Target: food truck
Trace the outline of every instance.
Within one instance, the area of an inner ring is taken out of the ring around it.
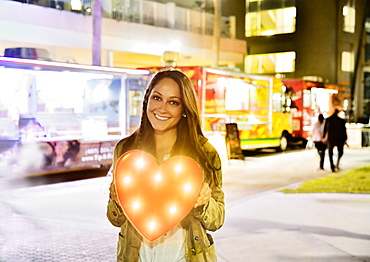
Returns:
[[[334,106],[342,104],[345,96],[338,97],[338,87],[318,82],[301,79],[282,79],[271,76],[262,76],[250,75],[232,70],[193,66],[188,67],[175,67],[190,78],[198,97],[202,123],[205,134],[210,137],[216,134],[226,140],[228,155],[232,155],[230,148],[233,147],[232,142],[240,144],[239,150],[244,150],[268,148],[274,148],[279,151],[284,151],[290,145],[300,146],[304,148],[311,135],[312,126],[316,121],[319,113],[329,114]],[[148,68],[153,73],[164,68]]]
[[[116,142],[133,131],[140,120],[143,91],[147,85],[150,76],[147,70],[128,69],[93,66],[5,57],[0,57],[0,164],[2,168],[1,175],[7,176],[18,175],[29,175],[87,168],[97,168],[111,165],[113,149]]]
[[[188,76],[192,82],[198,98],[203,130],[206,136],[210,138],[216,136],[221,137],[224,141],[227,140],[226,146],[229,158],[233,154],[232,150],[234,142],[240,144],[239,151],[244,150],[266,148],[275,148],[281,151],[286,150],[292,131],[292,125],[291,116],[286,107],[286,100],[288,99],[280,79],[268,76],[254,76],[232,70],[217,69],[205,67],[191,66],[193,67],[175,67]],[[153,74],[163,68],[148,68]],[[228,124],[236,124],[237,129],[228,129]],[[239,144],[235,149],[239,148]]]
[[[291,98],[291,102],[290,111],[292,116],[293,136],[296,137],[300,137],[307,140],[311,140],[313,125],[317,122],[319,114],[323,114],[325,118],[333,114],[335,108],[339,108],[342,110],[346,111],[346,105],[348,102],[350,95],[350,91],[346,88],[335,85],[326,84],[322,82],[305,80],[306,79],[283,79],[282,82]]]

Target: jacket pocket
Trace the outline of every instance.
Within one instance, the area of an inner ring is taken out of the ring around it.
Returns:
[[[138,261],[139,257],[139,248],[134,246],[129,243],[128,244],[128,239],[121,233],[120,232],[118,236],[117,253],[117,262],[134,262]]]
[[[190,256],[189,261],[192,262],[216,262],[217,260],[217,255],[215,249],[214,244],[212,244],[203,252],[197,253],[195,252]]]

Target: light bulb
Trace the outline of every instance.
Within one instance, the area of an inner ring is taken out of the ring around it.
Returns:
[[[178,173],[182,171],[182,166],[181,165],[177,165],[175,168],[175,171]]]
[[[125,177],[123,181],[124,181],[125,184],[129,184],[131,182],[131,178],[129,177]]]
[[[184,188],[185,192],[189,192],[191,190],[191,186],[188,182],[188,184],[185,184]]]
[[[173,205],[170,209],[170,213],[173,214],[175,214],[177,210],[178,209],[174,206]]]
[[[149,228],[152,230],[154,230],[156,227],[156,223],[153,221],[152,220],[149,224]]]
[[[143,167],[144,167],[145,163],[146,162],[142,159],[140,158],[136,161],[136,165],[139,169]]]
[[[161,179],[162,181],[162,175],[159,173],[155,175],[155,179],[158,183]]]
[[[137,201],[135,203],[134,201],[133,208],[134,209],[136,210],[140,208],[140,203],[141,202]]]

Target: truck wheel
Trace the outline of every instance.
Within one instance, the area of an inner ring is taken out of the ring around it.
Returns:
[[[281,138],[280,139],[280,146],[279,146],[275,149],[279,152],[282,152],[286,150],[288,146],[288,138],[286,134],[282,134]]]

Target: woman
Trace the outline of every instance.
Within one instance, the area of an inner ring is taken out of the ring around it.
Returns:
[[[324,165],[325,153],[327,146],[325,142],[324,135],[324,131],[325,121],[324,117],[321,113],[318,117],[318,121],[314,124],[312,134],[312,139],[319,155],[320,159],[319,170],[324,170]]]
[[[217,261],[212,238],[206,231],[215,231],[223,225],[225,213],[224,206],[224,194],[222,190],[222,179],[221,162],[217,152],[204,136],[201,129],[196,97],[191,81],[182,73],[176,70],[170,69],[159,72],[155,75],[149,84],[144,97],[142,114],[140,127],[130,136],[118,142],[114,151],[114,166],[119,157],[127,151],[137,149],[151,153],[157,160],[159,165],[170,157],[175,156],[187,156],[193,158],[200,165],[203,175],[203,182],[200,192],[193,209],[176,227],[166,234],[153,242],[149,242],[140,235],[126,218],[119,204],[115,190],[114,180],[110,188],[110,199],[108,203],[107,214],[108,219],[114,226],[121,227],[117,250],[117,261],[161,261]]]

